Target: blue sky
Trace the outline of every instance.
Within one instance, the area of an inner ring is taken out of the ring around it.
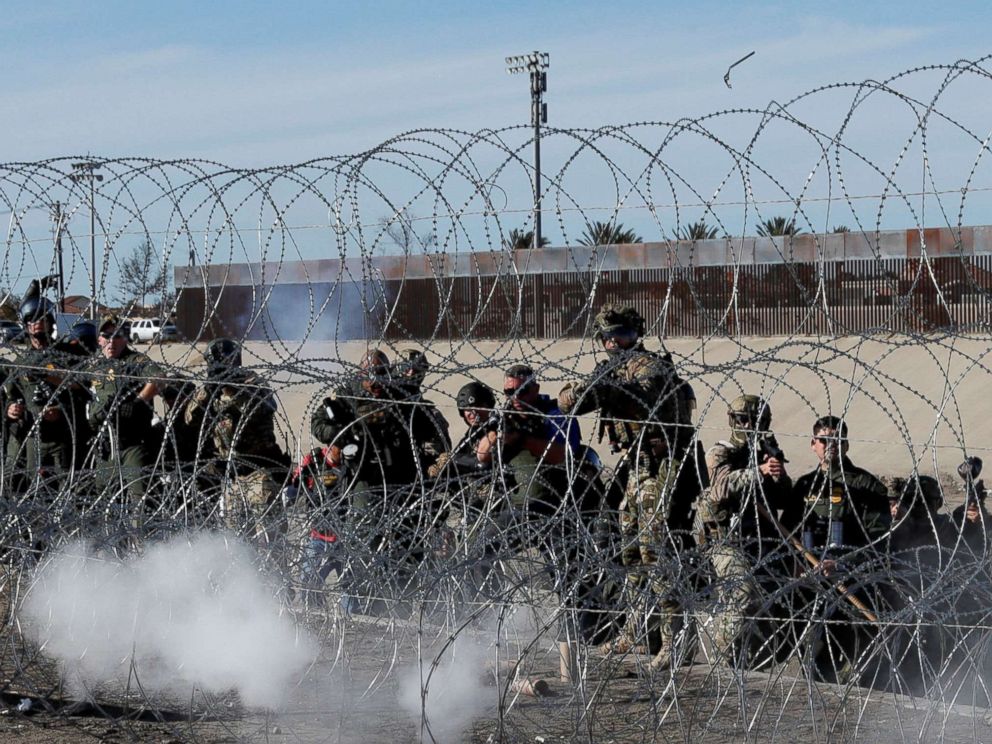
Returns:
[[[244,165],[280,163],[361,151],[398,132],[415,127],[479,128],[525,122],[528,116],[526,81],[505,75],[502,57],[536,48],[551,52],[550,91],[551,123],[562,127],[676,118],[730,107],[763,106],[826,82],[883,77],[909,66],[983,55],[976,29],[989,28],[992,14],[987,3],[771,3],[767,4],[612,2],[537,3],[533,2],[463,3],[443,0],[431,3],[110,2],[4,3],[0,23],[6,109],[4,160],[28,160],[84,152],[161,157],[201,156]],[[732,91],[722,84],[726,65],[753,49],[757,54],[734,71]]]
[[[91,153],[102,157],[201,158],[241,167],[270,166],[363,152],[404,131],[421,128],[454,128],[468,131],[524,124],[530,119],[527,80],[506,73],[503,57],[538,49],[551,53],[548,100],[551,126],[566,128],[678,119],[785,102],[812,88],[837,82],[884,79],[907,68],[981,57],[992,50],[976,30],[992,27],[989,3],[792,3],[536,2],[464,3],[441,0],[433,3],[373,2],[4,2],[0,8],[0,59],[4,96],[3,157],[9,163]],[[936,123],[927,142],[930,172],[924,173],[922,149],[912,136],[917,114],[895,101],[873,100],[859,109],[843,141],[868,156],[905,191],[992,187],[981,145]],[[649,239],[672,233],[675,224],[704,216],[699,210],[649,216],[642,200],[609,187],[610,174],[588,158],[570,171],[566,190],[585,206],[605,210],[585,216],[608,218],[612,208]],[[838,173],[828,178],[816,150],[785,127],[773,125],[755,149],[755,158],[793,195],[810,179],[804,197],[838,196]],[[951,198],[946,205],[867,200],[860,218],[870,227],[906,227],[914,224],[992,224],[992,207],[977,190],[964,208]],[[744,198],[740,183],[721,185],[732,165],[724,151],[688,137],[667,148],[664,160],[706,198],[719,189],[723,201]],[[992,100],[987,82],[958,81],[940,104],[981,140],[990,132]],[[840,88],[800,102],[792,111],[829,133],[843,124],[854,93]],[[508,213],[499,230],[527,220],[527,173],[520,168],[502,184]],[[45,268],[46,257],[7,243],[10,285]],[[713,130],[736,144],[745,144],[758,124],[755,116],[727,114],[712,121]],[[844,163],[844,184],[852,193],[877,194],[884,181],[851,159]],[[808,231],[854,220],[850,207],[811,204]],[[566,213],[545,218],[545,231],[555,245],[575,239],[583,221]],[[899,89],[927,100],[941,77],[925,73],[898,83]],[[754,217],[725,207],[719,216],[727,233],[753,232]],[[563,166],[575,144],[550,138],[544,164],[553,173]],[[414,189],[398,173],[373,176],[402,205]],[[753,199],[781,199],[782,187],[759,176],[751,185]],[[327,255],[327,243],[309,245],[303,232],[286,257]],[[326,210],[316,201],[290,216],[301,225],[326,220]],[[486,226],[473,225],[472,248],[488,248],[481,236],[499,243]],[[41,209],[24,219],[28,233],[48,231]],[[617,150],[618,163],[635,177],[644,163]],[[728,65],[753,50],[756,55],[732,71],[732,90],[722,83]],[[390,211],[377,203],[358,216],[367,225]],[[660,187],[651,200],[696,201],[687,190],[674,197]],[[74,286],[85,276],[83,251],[77,257]],[[260,216],[248,207],[237,219],[256,225]],[[414,203],[409,211],[429,217],[433,205]],[[128,235],[114,249],[128,251],[137,238]],[[82,233],[83,209],[78,203],[74,231]],[[184,264],[187,248],[176,246],[175,261]],[[252,258],[249,246],[227,260]],[[769,206],[764,215],[790,211],[788,207]]]

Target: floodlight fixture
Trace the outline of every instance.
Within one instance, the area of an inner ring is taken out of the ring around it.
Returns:
[[[530,78],[531,98],[531,124],[534,130],[534,248],[539,248],[542,242],[541,227],[541,183],[540,160],[540,126],[548,122],[547,106],[541,98],[547,90],[547,70],[549,66],[549,53],[534,50],[530,54],[507,56],[505,60],[508,74],[528,73]]]

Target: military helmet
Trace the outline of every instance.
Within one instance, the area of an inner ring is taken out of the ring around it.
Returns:
[[[70,328],[68,336],[70,342],[74,342],[86,349],[89,353],[93,353],[97,350],[98,346],[97,340],[98,336],[96,325],[93,321],[87,320],[79,320]]]
[[[34,295],[24,299],[19,307],[18,316],[21,322],[25,324],[47,319],[53,322],[55,321],[56,306],[48,299],[39,295]]]
[[[219,338],[211,342],[203,353],[208,367],[208,374],[222,371],[234,367],[240,367],[242,363],[242,350],[240,344],[230,338]]]
[[[430,364],[425,354],[422,350],[414,348],[406,348],[399,351],[399,358],[397,362],[398,370],[400,376],[417,383],[421,383],[430,369]]]
[[[625,333],[631,333],[639,337],[645,333],[645,320],[634,307],[608,304],[602,307],[594,318],[593,324],[596,337],[602,340],[609,336]]]
[[[456,402],[460,414],[469,409],[494,409],[496,405],[496,399],[493,390],[483,383],[476,381],[472,381],[462,386],[459,390],[456,397]]]
[[[736,423],[747,423],[751,429],[759,431],[768,431],[771,425],[772,415],[770,407],[766,401],[757,395],[746,394],[737,397],[729,404],[728,414],[732,428]]]

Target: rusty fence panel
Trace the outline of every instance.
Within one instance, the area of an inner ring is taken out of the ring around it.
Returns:
[[[362,337],[401,340],[531,337],[550,339],[588,335],[591,315],[606,302],[633,305],[648,319],[652,334],[675,336],[745,335],[753,336],[971,332],[988,329],[992,278],[992,255],[918,258],[847,259],[838,261],[535,273],[510,272],[449,277],[387,279],[367,285],[345,284],[251,286],[196,286],[183,288],[178,298],[177,324],[182,335],[192,340],[228,335],[257,338],[307,333],[318,338]],[[297,322],[288,324],[280,319],[291,314]]]

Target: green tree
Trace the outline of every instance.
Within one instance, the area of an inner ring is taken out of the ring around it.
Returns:
[[[850,228],[845,225],[837,225],[832,228],[831,232],[836,234],[837,233],[846,233],[850,232]]]
[[[788,219],[778,215],[777,217],[769,218],[758,224],[757,229],[757,234],[762,237],[791,236],[797,235],[801,233],[802,229],[797,227],[794,218]]]
[[[595,222],[587,222],[583,233],[578,242],[584,246],[594,246],[618,244],[640,243],[644,240],[631,229],[624,228],[621,223],[593,221]]]
[[[709,226],[704,220],[700,220],[683,227],[678,233],[679,239],[689,241],[708,240],[717,238],[718,232],[718,228]]]
[[[510,250],[525,250],[533,247],[534,237],[534,230],[526,231],[514,228],[504,237],[503,244],[505,249]],[[547,246],[550,242],[548,238],[542,235],[540,242],[541,247]]]

